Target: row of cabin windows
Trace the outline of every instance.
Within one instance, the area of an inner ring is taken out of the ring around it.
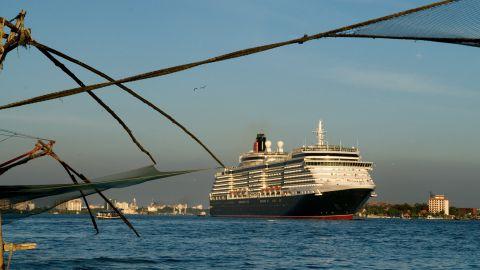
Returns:
[[[306,162],[305,165],[316,166],[343,166],[362,167],[371,167],[371,164],[367,163],[356,163],[338,162]]]

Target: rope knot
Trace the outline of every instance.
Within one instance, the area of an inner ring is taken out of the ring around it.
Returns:
[[[19,34],[18,45],[26,47],[28,45],[29,45],[32,40],[31,33],[31,29],[23,28],[21,28],[19,32]]]
[[[304,36],[299,40],[298,44],[302,44],[307,41],[308,41],[308,37],[310,37],[306,34],[304,34]]]

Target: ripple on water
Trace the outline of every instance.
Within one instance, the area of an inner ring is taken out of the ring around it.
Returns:
[[[38,250],[15,253],[12,269],[266,269],[346,269],[357,268],[380,269],[468,269],[480,267],[480,260],[477,253],[480,247],[480,234],[474,233],[480,230],[480,222],[475,221],[465,222],[413,220],[409,221],[397,220],[335,221],[247,219],[224,219],[191,217],[135,216],[130,219],[142,236],[138,239],[118,220],[99,222],[101,234],[95,236],[87,216],[40,215],[5,226],[6,240],[18,242],[38,242]]]

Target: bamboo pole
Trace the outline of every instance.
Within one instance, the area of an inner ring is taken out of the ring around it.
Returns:
[[[4,246],[4,251],[7,252],[16,251],[27,250],[31,250],[36,248],[38,244],[34,243],[22,243],[18,244],[12,243],[5,243]]]
[[[134,232],[137,237],[140,237],[140,235],[134,227],[130,222],[118,208],[98,189],[95,189],[96,193],[101,196],[104,200],[120,217],[125,224]],[[81,174],[76,171],[71,167],[68,164],[64,163],[70,171],[71,171],[86,183],[91,183],[91,181],[82,174]]]
[[[30,41],[29,30],[24,28],[24,19],[27,11],[21,10],[19,14],[14,18],[16,24],[13,24],[4,18],[2,18],[2,24],[11,29],[8,35],[1,33],[0,38],[1,40],[6,35],[5,39],[5,43],[2,47],[0,54],[0,68],[8,53],[9,52],[17,47],[22,43],[22,45],[26,45],[26,43]],[[25,33],[28,33],[28,40],[24,39],[26,38]]]
[[[225,167],[224,163],[197,137],[183,125],[179,122],[172,116],[136,92],[130,88],[122,84],[118,83],[116,85],[128,93],[148,106],[162,115],[166,118],[172,123],[178,127],[183,131],[201,146],[217,163],[223,167]],[[115,81],[113,78],[100,71],[99,70],[63,53],[50,47],[33,40],[31,44],[39,49],[42,49],[48,52],[56,55],[68,61],[78,65],[106,79],[111,82]]]
[[[63,165],[67,170],[71,172],[82,180],[83,182],[88,183],[92,183],[89,179],[82,174],[78,172],[65,162],[58,157],[49,146],[40,141],[38,143],[42,145],[48,152],[51,157],[55,159]],[[129,221],[117,207],[99,190],[95,188],[95,192],[102,197],[105,201],[121,218],[126,225],[135,233],[137,237],[140,237],[140,235],[137,231]]]
[[[115,119],[122,127],[127,133],[136,146],[140,149],[139,150],[146,154],[154,164],[157,164],[155,160],[148,150],[146,150],[143,146],[133,134],[131,130],[121,118],[101,99],[97,95],[90,91],[86,92]],[[83,88],[85,85],[77,76],[57,59],[47,51],[44,49],[36,47],[43,54],[58,67],[70,77],[79,85]]]
[[[3,234],[2,221],[2,217],[0,212],[0,269],[3,270],[5,269],[4,260],[4,247]]]
[[[324,32],[319,33],[312,35],[303,35],[302,37],[280,42],[262,45],[232,52],[202,60],[185,64],[170,67],[131,76],[109,82],[106,82],[54,92],[47,94],[0,106],[0,110],[26,105],[69,96],[110,86],[115,84],[132,82],[150,78],[163,76],[208,64],[246,56],[259,53],[277,48],[295,44],[302,44],[314,40],[323,38],[340,36],[346,32],[352,30],[380,22],[403,16],[417,12],[430,9],[455,2],[457,0],[446,0],[400,12],[374,19]],[[466,39],[472,42],[478,42],[478,39]]]
[[[84,202],[88,211],[93,225],[95,230],[96,230],[96,234],[100,233],[96,222],[95,217],[94,217],[87,199],[83,191],[80,190],[80,195],[81,193]],[[69,176],[73,183],[77,185],[79,184],[75,177],[65,165],[63,162],[57,159]]]
[[[2,69],[2,64],[4,57],[5,59],[6,50],[3,39],[7,40],[8,36],[5,32],[5,22],[6,22],[5,18],[1,17],[0,18],[0,69]]]
[[[1,59],[4,52],[3,43],[4,35],[4,31],[5,19],[1,17],[0,18],[0,57]]]
[[[13,256],[14,249],[14,245],[13,243],[9,243],[8,245],[7,243],[7,248],[4,248],[4,250],[8,250],[9,253],[8,258],[6,269],[9,270],[10,268],[11,263]]]
[[[14,19],[15,21],[15,25],[1,17],[0,19],[0,65],[3,61],[7,53],[16,47],[21,43],[22,45],[29,44],[32,42],[30,34],[30,30],[24,28],[24,20],[26,13],[23,9]],[[150,152],[145,149],[133,134],[133,133],[123,120],[104,102],[97,95],[90,91],[86,92],[100,105],[118,122],[127,133],[131,139],[142,152],[146,154],[151,161],[156,165],[156,162]],[[57,66],[74,80],[79,86],[84,87],[84,83],[67,68],[47,51],[37,47],[43,54]],[[3,45],[3,38],[4,34],[3,27],[5,24],[10,29],[10,33],[5,37],[6,41],[5,47]]]

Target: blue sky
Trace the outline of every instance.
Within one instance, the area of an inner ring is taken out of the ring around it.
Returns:
[[[478,198],[479,137],[480,97],[477,80],[480,56],[478,48],[424,42],[348,39],[326,39],[282,48],[252,56],[209,65],[163,77],[128,84],[134,89],[173,115],[193,131],[227,164],[234,165],[240,152],[249,150],[257,131],[262,131],[274,141],[282,139],[287,149],[315,140],[311,132],[319,118],[325,121],[329,143],[359,144],[365,159],[377,163],[374,175],[380,200],[396,202],[426,201],[429,191],[447,194],[454,206],[480,206]],[[151,1],[53,1],[31,2],[6,1],[2,6],[1,16],[14,17],[20,9],[28,10],[26,22],[36,40],[80,59],[116,78],[197,60],[240,49],[315,33],[426,4],[431,1],[334,0],[328,1]],[[85,94],[0,112],[0,127],[56,139],[56,151],[73,166],[93,177],[150,164],[149,160],[135,148],[117,124]],[[198,146],[178,129],[157,114],[112,86],[96,92],[121,115],[160,163],[158,167],[166,170],[217,166],[215,162]],[[2,104],[77,85],[33,48],[21,48],[8,54],[0,75],[0,99]],[[153,199],[166,202],[183,201],[206,204],[213,177],[213,170],[111,193],[117,199],[128,199],[134,195],[144,204]],[[3,183],[55,183],[67,181],[63,171],[52,161],[44,159],[2,176]],[[29,149],[34,142],[22,140],[11,140],[0,145],[0,159],[4,160]],[[103,81],[74,66],[69,66],[88,84]],[[203,92],[194,93],[193,88],[207,85]]]

